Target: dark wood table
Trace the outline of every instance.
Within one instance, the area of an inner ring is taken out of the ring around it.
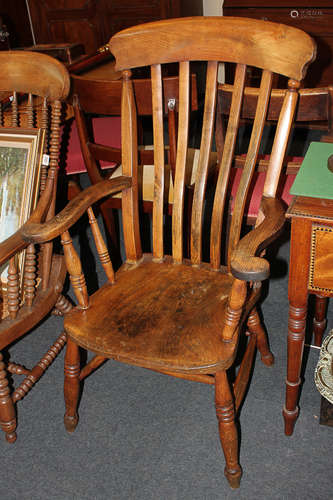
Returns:
[[[287,217],[291,219],[291,239],[289,277],[288,360],[287,365],[286,400],[283,412],[285,423],[285,433],[291,436],[299,411],[298,404],[299,390],[301,382],[300,377],[304,343],[307,314],[308,295],[314,293],[317,297],[313,325],[314,341],[315,345],[320,346],[326,325],[326,308],[327,298],[333,296],[333,200],[296,196],[287,211]]]

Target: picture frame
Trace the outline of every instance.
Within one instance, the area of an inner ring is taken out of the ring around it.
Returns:
[[[45,131],[41,129],[3,128],[0,132],[0,243],[16,232],[28,219],[37,204],[39,190],[41,166],[43,162],[43,156],[45,137]],[[8,272],[8,262],[0,270],[0,277],[2,288],[6,288]],[[17,265],[22,280],[24,266],[25,252],[20,252]]]

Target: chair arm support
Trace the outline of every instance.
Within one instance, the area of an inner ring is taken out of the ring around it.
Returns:
[[[60,235],[71,227],[84,213],[89,207],[101,199],[109,195],[115,194],[132,186],[132,180],[130,177],[120,176],[119,177],[102,181],[84,190],[68,203],[66,207],[58,214],[50,220],[44,223],[30,223],[29,221],[21,227],[19,231],[24,241],[30,243],[44,243],[53,239]]]
[[[272,241],[279,235],[283,227],[285,219],[285,211],[281,202],[275,198],[264,197],[262,201],[261,208],[265,217],[262,223],[240,240],[231,257],[231,271],[233,276],[241,280],[250,281],[261,281],[269,277],[270,269],[269,263],[266,259],[256,256],[261,251]]]

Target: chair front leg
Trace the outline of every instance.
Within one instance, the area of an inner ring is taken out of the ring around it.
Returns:
[[[215,399],[216,413],[218,421],[220,438],[226,462],[225,473],[231,488],[239,488],[242,471],[238,459],[238,434],[235,422],[235,408],[234,401],[227,377],[226,371],[215,373]]]
[[[64,382],[64,393],[66,412],[65,410],[64,423],[65,427],[68,432],[73,432],[77,426],[78,420],[77,408],[80,390],[80,382],[79,378],[80,372],[80,356],[79,347],[70,339],[68,339],[65,357],[64,374],[65,375]]]
[[[0,425],[2,429],[6,434],[6,440],[10,443],[16,442],[16,416],[14,404],[10,395],[10,392],[5,365],[1,351],[0,354]]]
[[[274,363],[274,357],[272,353],[269,348],[267,336],[263,326],[260,319],[257,309],[254,307],[249,316],[247,324],[248,328],[251,333],[256,335],[256,344],[258,349],[260,353],[262,362],[267,366],[272,366]]]

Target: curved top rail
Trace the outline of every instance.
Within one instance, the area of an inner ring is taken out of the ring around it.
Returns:
[[[116,70],[122,70],[147,65],[189,60],[214,60],[226,62],[233,62],[250,65],[284,75],[295,80],[301,80],[305,75],[308,64],[316,57],[316,45],[310,36],[301,30],[285,25],[261,20],[232,17],[197,17],[170,19],[138,25],[121,31],[112,37],[109,42],[110,49],[116,59]]]
[[[70,86],[70,80],[68,72],[66,68],[62,63],[47,55],[40,53],[25,51],[0,51],[0,58],[1,75],[0,80],[0,91],[14,91],[25,93],[29,93],[43,97],[47,97],[52,100],[61,100],[67,97]]]

